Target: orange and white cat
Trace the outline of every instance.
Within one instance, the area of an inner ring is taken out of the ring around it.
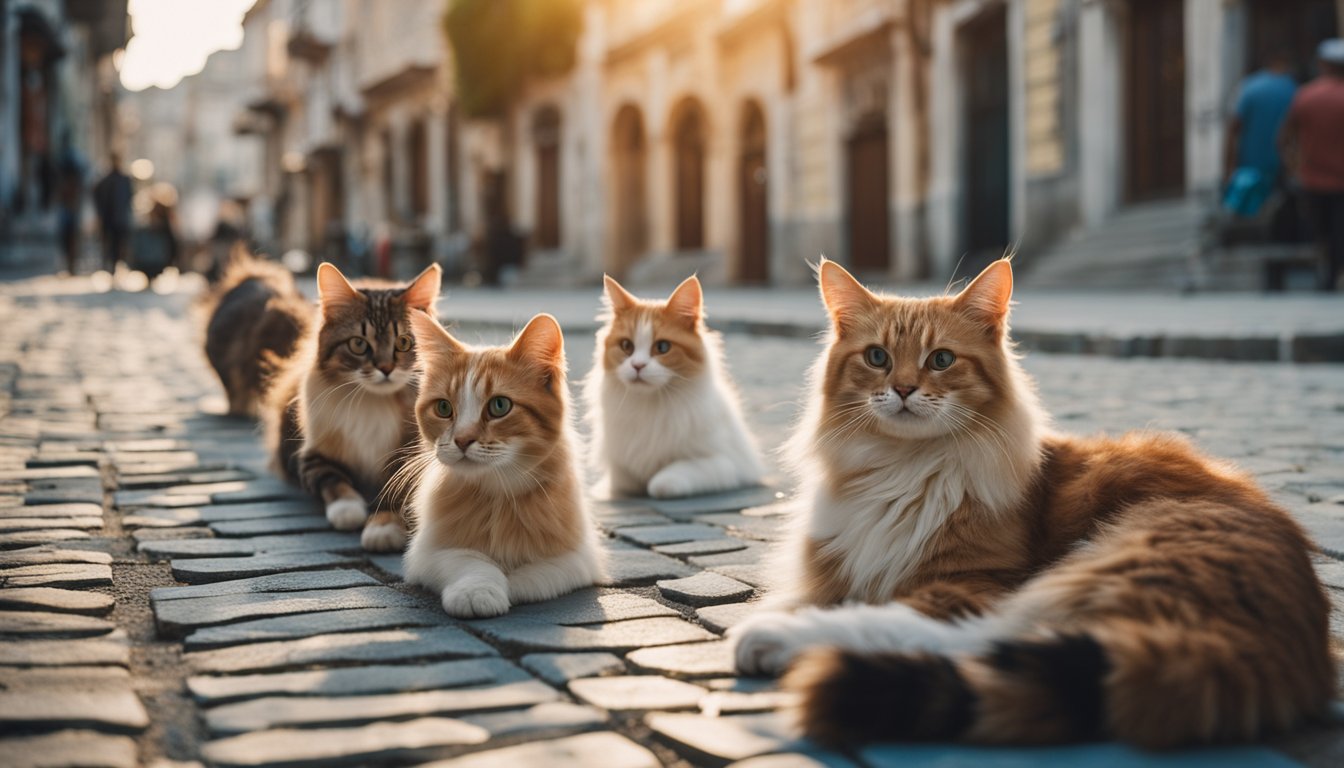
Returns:
[[[637,299],[610,277],[605,277],[605,323],[597,335],[596,360],[585,386],[593,443],[592,458],[608,476],[613,496],[645,495],[665,498],[723,491],[760,483],[764,470],[759,454],[742,418],[737,393],[724,368],[721,338],[703,325],[703,298],[699,281],[694,275],[683,282],[665,302]]]
[[[596,582],[603,574],[603,552],[582,494],[567,403],[566,366],[560,325],[549,315],[536,315],[509,346],[476,348],[460,343],[426,314],[411,318],[420,357],[421,381],[415,411],[424,450],[414,461],[420,472],[412,500],[414,531],[404,558],[406,579],[437,592],[448,615],[465,618],[495,616],[507,612],[511,605],[550,599]]]
[[[833,262],[819,266],[821,294],[832,320],[829,344],[814,368],[815,394],[795,444],[805,495],[786,564],[777,571],[797,577],[781,588],[772,611],[757,614],[730,630],[737,666],[745,673],[777,673],[792,667],[784,685],[801,692],[800,724],[809,737],[846,746],[877,739],[1029,743],[1115,738],[1150,748],[1256,739],[1283,732],[1324,711],[1334,690],[1335,672],[1328,646],[1328,604],[1309,559],[1312,546],[1299,525],[1246,476],[1200,454],[1179,436],[1147,433],[1079,438],[1052,433],[1007,335],[1013,274],[1005,259],[991,265],[959,295],[918,300],[875,296]]]

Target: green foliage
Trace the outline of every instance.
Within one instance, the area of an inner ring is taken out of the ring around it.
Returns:
[[[581,0],[452,0],[444,19],[445,30],[455,57],[457,98],[463,114],[468,117],[498,117],[516,99],[529,79],[564,74],[574,65],[578,40],[582,31],[583,13]]]

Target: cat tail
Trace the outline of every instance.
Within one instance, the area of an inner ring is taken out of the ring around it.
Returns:
[[[1326,707],[1333,675],[1319,685],[1298,686],[1249,649],[1257,644],[1210,631],[1165,623],[1147,624],[1124,621],[1091,631],[995,642],[981,655],[951,656],[923,653],[859,653],[828,648],[805,653],[791,668],[784,685],[801,694],[799,721],[806,735],[824,744],[849,746],[872,741],[960,741],[1001,744],[1042,744],[1114,738],[1147,749],[1250,740],[1285,731]]]

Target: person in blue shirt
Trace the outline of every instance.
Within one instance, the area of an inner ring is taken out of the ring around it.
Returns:
[[[1229,205],[1239,215],[1253,215],[1280,180],[1282,162],[1277,144],[1278,133],[1291,105],[1297,86],[1291,74],[1291,58],[1284,53],[1275,53],[1267,58],[1264,66],[1246,77],[1241,84],[1235,106],[1227,127],[1225,170]]]

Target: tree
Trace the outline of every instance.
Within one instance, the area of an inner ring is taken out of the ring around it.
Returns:
[[[443,20],[455,60],[457,99],[463,114],[470,118],[499,118],[520,94],[529,79],[561,75],[573,67],[583,22],[582,0],[452,0]]]

